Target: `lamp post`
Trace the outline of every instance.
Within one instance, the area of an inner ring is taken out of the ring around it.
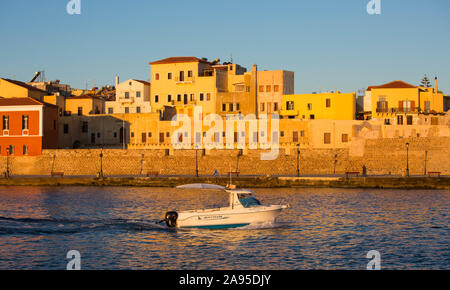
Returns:
[[[406,176],[408,177],[410,176],[409,167],[409,145],[411,144],[407,143],[406,144]]]
[[[297,146],[297,177],[300,177],[299,159],[300,159],[300,144],[295,145]]]
[[[103,178],[103,172],[102,165],[103,151],[102,153],[103,149],[104,148],[101,148],[101,152],[99,156],[100,156],[100,168],[99,177],[102,178]]]
[[[198,168],[198,145],[195,145],[196,159],[196,177],[199,177]]]
[[[424,169],[424,174],[426,177],[427,173],[427,156],[428,152],[426,149],[425,154]]]
[[[10,149],[8,146],[6,149],[6,154],[7,158],[6,163],[6,170],[5,177],[8,178],[9,178],[9,157]]]
[[[244,155],[243,154],[243,153],[242,149],[239,149],[237,156],[236,170],[236,174],[239,178],[239,160],[240,156]]]
[[[334,157],[334,169],[333,174],[335,175],[336,174],[336,170],[337,158],[337,154],[335,154]]]

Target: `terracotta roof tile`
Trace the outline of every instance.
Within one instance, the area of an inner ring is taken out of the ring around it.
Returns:
[[[150,62],[151,65],[156,64],[163,64],[176,63],[195,62],[200,62],[204,63],[211,64],[211,63],[205,60],[197,58],[198,57],[170,57],[168,58],[152,62]]]
[[[367,90],[368,91],[372,91],[370,90],[375,89],[394,88],[419,88],[417,87],[407,83],[400,80],[395,80],[397,81],[390,82],[382,85],[376,86],[369,86]]]
[[[40,92],[47,93],[46,91],[36,88],[23,82],[15,80],[7,79],[2,79],[4,80],[14,84],[25,88],[29,90],[36,91]]]
[[[32,98],[25,97],[27,98],[1,98],[0,101],[0,106],[14,106],[33,105],[42,105],[44,104]]]

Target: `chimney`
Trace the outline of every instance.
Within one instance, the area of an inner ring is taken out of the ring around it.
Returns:
[[[435,93],[438,93],[437,77],[435,77]]]
[[[120,76],[116,75],[115,82],[115,87],[117,87],[119,83],[119,77]]]

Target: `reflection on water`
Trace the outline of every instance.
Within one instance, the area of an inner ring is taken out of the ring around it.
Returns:
[[[207,191],[154,188],[109,187],[0,187],[0,269],[66,269],[66,253],[70,250],[80,250],[83,269],[365,269],[368,261],[365,256],[369,250],[377,250],[381,253],[382,269],[450,269],[449,228],[450,191],[326,189],[256,189],[255,194],[265,204],[277,204],[283,199],[291,205],[290,209],[283,212],[277,225],[224,230],[181,230],[167,229],[163,224],[155,225],[156,221],[161,220],[166,211],[217,207],[228,204],[228,196],[218,191]]]

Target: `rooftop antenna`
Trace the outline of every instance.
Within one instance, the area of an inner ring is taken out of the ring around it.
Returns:
[[[233,61],[232,52],[230,55],[230,62],[233,63]]]

